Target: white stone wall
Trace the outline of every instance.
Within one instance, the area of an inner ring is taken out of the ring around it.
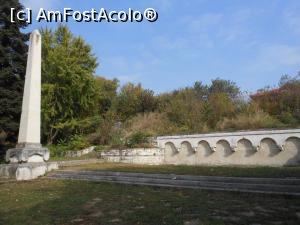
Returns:
[[[101,153],[102,158],[110,162],[119,162],[141,164],[152,164],[156,165],[160,164],[207,165],[251,165],[272,166],[295,165],[300,165],[300,129],[291,129],[287,130],[271,130],[244,132],[224,133],[219,133],[195,135],[172,136],[158,137],[157,142],[158,148],[143,149],[112,150]]]
[[[136,149],[114,150],[112,150],[101,152],[101,158],[108,162],[117,162],[137,164],[159,165],[164,163],[164,153],[162,149],[156,148],[151,148],[147,149],[143,148],[136,148]]]
[[[67,151],[66,154],[67,157],[79,157],[90,153],[94,151],[95,147],[96,146],[93,146],[86,148],[82,150],[76,151]]]
[[[172,136],[158,137],[157,140],[159,148],[164,149],[165,157],[164,162],[168,164],[206,165],[263,165],[267,166],[280,165],[300,165],[300,129],[292,129],[288,130],[271,130],[244,132],[224,133],[219,133],[195,135]]]

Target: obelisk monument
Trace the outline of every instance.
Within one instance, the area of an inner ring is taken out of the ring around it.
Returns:
[[[6,160],[11,163],[41,162],[47,161],[49,158],[49,152],[47,148],[43,148],[40,143],[41,136],[40,135],[41,111],[41,40],[41,35],[38,30],[34,30],[30,36],[30,42],[27,61],[26,73],[21,116],[18,140],[18,143],[14,149],[9,149],[6,154]]]

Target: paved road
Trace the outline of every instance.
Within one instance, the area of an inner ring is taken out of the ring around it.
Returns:
[[[157,186],[166,187],[185,188],[202,189],[226,191],[249,192],[273,194],[278,194],[300,196],[300,179],[294,178],[285,178],[281,179],[277,178],[247,178],[227,177],[205,176],[178,175],[172,174],[156,174],[134,173],[120,172],[98,171],[82,171],[60,170],[49,174],[46,178],[55,179],[61,179],[84,180],[99,182],[110,182],[127,184]]]

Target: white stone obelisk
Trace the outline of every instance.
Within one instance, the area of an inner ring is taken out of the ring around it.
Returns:
[[[40,139],[41,107],[41,43],[42,39],[40,34],[38,30],[34,30],[30,36],[30,42],[27,61],[26,73],[21,116],[19,132],[18,143],[15,149],[8,150],[6,156],[6,160],[13,163],[28,162],[41,162],[49,160],[49,153],[48,149],[42,147],[40,143]]]
[[[24,92],[22,106],[22,111],[20,123],[18,142],[19,144],[26,143],[40,143],[40,121],[41,99],[41,36],[37,29],[31,33],[30,39],[30,43],[28,55],[26,72]]]

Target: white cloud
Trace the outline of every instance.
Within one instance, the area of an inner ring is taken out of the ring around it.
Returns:
[[[257,59],[255,60],[254,67],[256,68],[260,68],[266,70],[274,70],[284,66],[288,66],[299,65],[300,63],[300,47],[291,46],[287,45],[272,45],[270,46],[265,46],[260,49]]]

